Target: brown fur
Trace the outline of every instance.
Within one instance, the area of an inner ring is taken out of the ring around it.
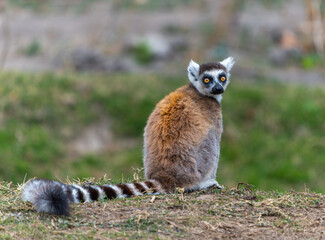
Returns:
[[[144,147],[144,165],[147,179],[153,179],[159,181],[167,192],[172,192],[177,187],[190,187],[201,181],[207,174],[205,170],[199,169],[195,154],[199,151],[202,143],[207,137],[208,133],[212,131],[216,134],[219,141],[222,133],[222,114],[220,104],[214,99],[202,95],[194,88],[191,83],[178,89],[171,93],[158,103],[148,120],[144,135],[145,140]]]

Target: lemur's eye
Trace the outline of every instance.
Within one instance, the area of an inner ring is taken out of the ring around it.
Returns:
[[[223,82],[227,79],[225,78],[227,77],[223,76],[219,79]]]
[[[205,78],[204,81],[205,83],[209,83],[210,81],[210,79],[209,78]]]

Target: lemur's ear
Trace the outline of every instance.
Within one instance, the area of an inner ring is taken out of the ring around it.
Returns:
[[[229,57],[220,62],[222,65],[226,67],[228,73],[230,71],[235,63],[235,61],[233,57]]]
[[[189,64],[187,69],[188,73],[188,77],[191,82],[194,82],[198,80],[199,74],[199,68],[200,68],[199,64],[198,64],[192,60],[191,60]]]

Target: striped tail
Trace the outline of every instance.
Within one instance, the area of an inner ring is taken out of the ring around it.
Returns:
[[[167,193],[159,182],[155,180],[150,180],[138,183],[131,183],[111,185],[74,185],[76,184],[69,185],[56,181],[41,179],[34,179],[27,182],[23,189],[22,196],[22,201],[27,201],[32,203],[37,211],[52,214],[70,216],[70,203],[90,202],[98,200],[107,200],[117,198],[122,198],[147,194],[152,195]]]

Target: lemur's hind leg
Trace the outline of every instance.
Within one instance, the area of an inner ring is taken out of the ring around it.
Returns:
[[[200,183],[200,189],[206,189],[210,188],[215,187],[219,189],[223,189],[224,188],[220,185],[219,184],[215,179],[212,179],[208,180],[202,183]]]
[[[188,192],[199,191],[199,190],[208,189],[214,187],[216,187],[218,189],[223,189],[223,187],[219,185],[219,183],[214,179],[209,179],[205,181],[204,181],[193,187],[189,188],[184,191]]]

